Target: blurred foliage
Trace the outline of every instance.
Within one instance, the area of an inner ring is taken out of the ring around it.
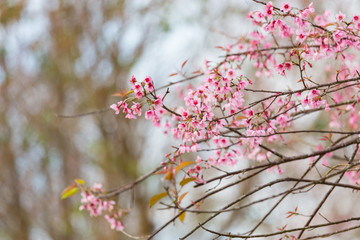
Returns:
[[[113,100],[109,96],[120,88],[126,86],[129,72],[148,44],[153,41],[162,21],[157,15],[160,6],[167,3],[162,0],[154,1],[151,5],[141,4],[131,0],[29,1],[4,1],[0,3],[0,143],[1,166],[0,171],[0,239],[118,239],[118,233],[112,231],[105,222],[93,219],[78,210],[78,199],[60,201],[61,190],[79,176],[92,182],[100,181],[108,188],[127,183],[138,175],[137,166],[144,138],[136,131],[135,123],[114,116],[110,112],[78,118],[57,118],[55,113],[74,114],[94,109],[106,108]],[[151,231],[152,225],[145,211],[141,211],[134,232],[139,234]],[[134,205],[147,205],[147,198],[140,198],[147,193],[143,190]],[[136,23],[134,41],[128,41],[129,35],[134,28]],[[139,21],[140,14],[142,18],[152,17],[153,22]]]

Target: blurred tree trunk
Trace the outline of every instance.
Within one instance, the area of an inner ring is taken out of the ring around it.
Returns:
[[[149,43],[148,35],[144,34],[132,50],[131,57],[124,57],[120,47],[120,43],[136,18],[126,12],[125,4],[132,1],[79,1],[73,2],[59,1],[58,7],[43,2],[44,8],[40,14],[44,15],[48,31],[41,33],[35,41],[22,39],[21,26],[31,21],[33,16],[27,17],[27,1],[20,2],[11,7],[7,2],[1,4],[1,23],[9,38],[1,42],[1,69],[5,74],[6,80],[1,82],[0,115],[1,146],[0,150],[1,160],[0,176],[3,186],[0,191],[1,198],[0,209],[0,238],[9,239],[29,239],[32,230],[36,232],[35,236],[47,236],[53,239],[119,239],[119,233],[112,231],[104,221],[90,218],[87,212],[78,212],[78,199],[60,200],[61,190],[76,178],[84,178],[91,184],[100,178],[92,179],[95,170],[106,178],[101,179],[106,187],[113,187],[130,182],[137,177],[137,162],[141,155],[141,149],[137,146],[144,141],[136,131],[136,124],[113,116],[109,113],[102,115],[67,119],[55,118],[54,113],[74,114],[84,111],[109,107],[109,96],[119,90],[120,86],[125,87],[131,68],[144,51],[145,45]],[[150,232],[152,227],[148,219],[146,210],[141,212],[139,232]],[[17,42],[20,52],[7,51],[6,46],[11,41],[10,34],[20,37]],[[106,40],[104,25],[114,23],[118,33]],[[25,56],[29,57],[35,66],[27,72]],[[146,207],[145,198],[138,198],[135,203]],[[157,5],[143,9],[145,14],[155,10]],[[109,73],[103,73],[103,68],[108,68]],[[87,124],[88,128],[84,128],[82,124]]]

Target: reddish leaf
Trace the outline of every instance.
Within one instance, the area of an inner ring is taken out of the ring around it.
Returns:
[[[124,93],[125,92],[121,91],[120,92],[112,94],[111,96],[122,97]]]
[[[192,72],[192,74],[198,74],[202,73],[201,70],[197,70],[197,71]]]
[[[180,204],[183,199],[188,193],[189,192],[186,192],[182,194],[179,198],[178,203]]]
[[[184,61],[181,66],[181,69],[183,69],[186,64],[187,63],[189,59],[188,59]]]
[[[281,111],[286,105],[282,105],[284,106],[281,106],[277,113],[280,113]]]
[[[178,73],[173,73],[168,76],[169,77],[170,77],[178,75]]]
[[[324,135],[324,137],[323,135],[321,139],[319,140],[324,141],[328,140],[328,137]]]
[[[112,96],[125,97],[134,92],[132,91],[134,90],[125,91],[127,90],[122,90],[117,93],[112,94]]]
[[[281,228],[276,228],[280,231],[284,231],[287,226],[287,224],[285,225]]]
[[[250,85],[251,84],[252,86],[253,83],[250,79],[246,77],[246,78]]]
[[[155,173],[158,175],[159,175],[167,173],[167,170],[163,169],[165,170],[162,170]]]

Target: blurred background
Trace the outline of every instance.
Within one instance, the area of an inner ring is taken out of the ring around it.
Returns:
[[[158,129],[153,130],[150,122],[125,120],[122,116],[115,116],[112,111],[76,118],[57,118],[56,114],[72,115],[105,108],[119,100],[110,95],[128,87],[128,80],[133,73],[140,81],[146,76],[152,76],[157,87],[167,83],[169,74],[174,73],[187,58],[190,72],[202,67],[205,59],[217,61],[222,52],[213,47],[236,42],[238,36],[249,31],[251,25],[244,20],[249,9],[260,9],[250,1],[178,0],[0,0],[0,199],[0,239],[127,239],[123,234],[112,231],[102,218],[90,218],[87,212],[78,211],[80,196],[60,201],[61,191],[76,178],[82,178],[89,185],[95,182],[103,183],[105,190],[126,184],[155,167],[170,148]],[[120,206],[132,208],[132,216],[125,219],[128,232],[139,235],[150,233],[159,224],[147,207],[149,198],[158,192],[160,185],[156,178],[136,188],[136,195],[134,203],[125,197],[119,200]],[[315,1],[320,11],[328,7],[346,12],[346,6],[328,5],[327,1]],[[301,7],[306,6],[310,1],[298,1],[294,3]],[[278,5],[283,1],[272,1]]]

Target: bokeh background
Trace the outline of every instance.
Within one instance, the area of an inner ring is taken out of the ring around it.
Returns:
[[[189,71],[201,68],[205,59],[217,61],[221,51],[213,47],[236,42],[239,35],[248,32],[252,25],[244,20],[249,9],[263,8],[249,1],[182,0],[0,0],[0,239],[60,239],[127,239],[124,235],[111,230],[103,219],[89,217],[88,213],[78,211],[80,196],[60,201],[61,191],[76,178],[83,178],[88,185],[99,181],[107,189],[126,184],[158,165],[169,148],[161,132],[142,120],[137,121],[127,120],[108,111],[83,117],[69,118],[59,118],[56,114],[71,115],[104,109],[118,100],[112,94],[128,87],[128,80],[133,73],[139,80],[151,75],[158,87],[167,83],[169,74],[174,73],[187,58]],[[119,199],[119,204],[132,209],[132,217],[124,219],[130,233],[139,235],[150,233],[158,224],[158,220],[148,208],[148,199],[158,191],[160,186],[155,179],[136,188],[134,201],[131,196]],[[317,11],[327,8],[353,15],[355,1],[315,1]],[[293,4],[305,7],[310,1],[298,1]],[[272,1],[278,5],[283,1]]]

